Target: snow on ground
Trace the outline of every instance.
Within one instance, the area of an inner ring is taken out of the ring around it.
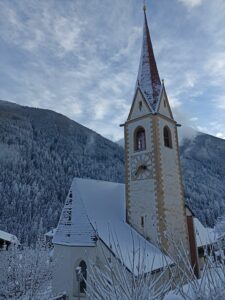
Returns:
[[[30,296],[30,294],[24,295],[18,298],[19,297],[9,298],[12,300],[45,300],[49,300],[53,299],[52,290],[52,283],[51,281],[47,281],[41,286],[35,295]]]

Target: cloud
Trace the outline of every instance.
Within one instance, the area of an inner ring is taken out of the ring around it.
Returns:
[[[9,2],[0,2],[1,15],[0,28],[1,36],[7,43],[10,42],[16,45],[16,46],[32,52],[42,50],[52,52],[58,55],[64,55],[69,52],[74,50],[80,46],[82,30],[85,26],[85,22],[81,20],[77,15],[73,15],[74,7],[72,7],[70,11],[68,6],[68,14],[64,17],[62,10],[53,5],[53,1],[40,1],[39,5],[34,1],[28,1],[24,0],[23,2],[16,2],[16,4]]]
[[[96,121],[95,129],[101,133],[111,136],[115,122],[122,123],[128,113],[129,107],[125,98],[134,86],[134,78],[138,63],[132,59],[138,48],[137,40],[141,38],[141,26],[131,25],[131,16],[127,15],[130,3],[117,1],[117,9],[112,9],[112,3],[108,8],[99,6],[97,0],[93,0],[90,6],[81,5],[80,1],[70,1],[66,5],[52,1],[40,1],[42,5],[37,5],[36,1],[25,1],[19,2],[14,5],[9,2],[0,2],[1,17],[0,22],[0,32],[4,43],[15,49],[22,59],[22,65],[10,64],[4,70],[4,76],[13,87],[10,91],[5,85],[1,92],[3,98],[14,100],[18,103],[38,107],[49,108],[65,114],[83,124],[87,125]],[[114,18],[118,18],[118,12],[121,17],[116,23]],[[112,14],[106,14],[105,9],[110,10]],[[104,18],[105,22],[103,27]]]
[[[225,139],[225,134],[221,132],[217,132],[219,133],[216,133],[216,137],[220,138]]]
[[[25,0],[21,1],[0,1],[0,32],[1,42],[0,47],[1,55],[0,94],[1,98],[22,104],[52,109],[64,114],[110,138],[117,139],[123,137],[123,130],[117,126],[125,121],[131,105],[138,68],[141,45],[143,16],[139,3],[131,0],[106,0],[99,5],[99,0],[91,0],[88,5],[83,1],[46,1]],[[223,0],[211,1],[180,1],[190,9],[204,3],[200,9],[191,9],[186,13],[182,5],[174,5],[171,11],[171,18],[167,18],[170,3],[166,0],[161,0],[165,4],[161,6],[156,2],[148,13],[153,43],[161,77],[165,79],[166,88],[172,108],[176,114],[177,109],[184,115],[178,118],[182,123],[186,115],[188,127],[202,128],[213,134],[225,132],[224,110],[225,76],[224,72],[225,50],[225,4]],[[216,119],[218,124],[208,125]]]
[[[222,86],[223,81],[224,83],[225,74],[224,76],[225,62],[225,50],[221,52],[219,51],[214,51],[214,52],[213,56],[210,56],[208,60],[205,64],[205,70],[209,75],[210,81],[211,79],[211,84],[217,86]]]
[[[179,145],[182,145],[186,138],[187,139],[191,140],[194,139],[198,134],[198,129],[196,123],[194,122],[197,120],[186,113],[182,112],[179,107],[175,107],[173,110],[175,120],[176,120],[178,124],[182,124],[180,125],[182,126],[177,128],[178,132],[179,141]]]
[[[199,131],[195,130],[194,128],[190,127],[182,126],[184,127],[178,128],[179,144],[181,147],[186,139],[190,140],[194,140],[196,136],[200,135],[199,134]]]
[[[203,3],[203,0],[177,0],[182,3],[186,6],[190,8],[193,8],[199,6]]]

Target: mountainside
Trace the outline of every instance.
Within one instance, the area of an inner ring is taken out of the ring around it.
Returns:
[[[56,225],[70,185],[74,176],[122,182],[124,175],[124,166],[123,148],[94,132],[60,114],[47,110],[24,107],[0,100],[0,217],[0,229],[16,234],[21,240],[30,242],[36,239],[37,234],[45,232]]]
[[[17,235],[21,240],[30,242],[36,239],[37,234],[42,234],[56,225],[69,188],[74,176],[120,182],[124,181],[124,153],[123,148],[92,131],[60,114],[47,110],[24,107],[8,102],[0,101],[0,229],[5,230]],[[186,139],[180,149],[186,200],[196,215],[206,224],[213,226],[216,218],[220,215],[225,213],[225,141],[205,134],[198,134],[193,140]]]
[[[189,204],[193,211],[202,222],[212,227],[214,224],[218,216],[225,214],[225,140],[214,137],[210,135],[199,133],[195,138],[191,140],[186,139],[180,148],[182,169],[183,173],[183,181],[185,189],[185,193],[186,203]]]

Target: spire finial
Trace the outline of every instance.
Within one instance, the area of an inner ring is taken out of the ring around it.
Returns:
[[[146,12],[147,6],[146,5],[146,1],[144,0],[143,3],[143,8],[144,12]]]

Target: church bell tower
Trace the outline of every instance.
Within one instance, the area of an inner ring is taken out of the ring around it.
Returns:
[[[134,97],[128,118],[124,125],[125,141],[126,185],[126,204],[127,222],[135,229],[147,239],[155,244],[159,244],[164,250],[170,253],[174,252],[174,245],[182,242],[182,246],[189,254],[189,243],[185,210],[184,196],[181,175],[177,130],[177,124],[173,116],[167,96],[164,84],[160,79],[154,54],[147,20],[146,13],[146,9],[144,8],[143,42],[139,68]]]

